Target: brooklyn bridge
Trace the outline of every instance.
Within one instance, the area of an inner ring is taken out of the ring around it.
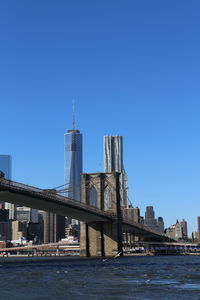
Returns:
[[[61,190],[57,189],[42,189],[17,182],[0,177],[0,201],[16,204],[41,210],[72,218],[80,221],[80,252],[82,256],[112,256],[118,253],[123,254],[123,241],[125,236],[127,243],[138,239],[147,242],[166,242],[170,239],[138,222],[134,222],[133,219],[124,214],[124,209],[121,205],[119,172],[114,172],[110,173],[82,173],[81,196],[81,202],[61,195]],[[109,204],[107,197],[109,191]]]

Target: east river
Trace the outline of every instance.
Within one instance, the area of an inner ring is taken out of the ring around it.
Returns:
[[[44,259],[28,260],[19,258],[14,260],[10,259],[5,261],[1,257],[0,264],[0,299],[4,300],[21,300],[26,299],[30,300],[70,299],[68,300],[79,299],[153,299],[151,300],[160,299],[182,299],[200,299],[200,256],[163,256],[147,257],[130,257],[102,259],[83,259],[74,257],[43,260]]]

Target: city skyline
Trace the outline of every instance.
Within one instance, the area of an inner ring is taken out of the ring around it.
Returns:
[[[198,37],[200,24],[199,15],[200,3],[196,1],[189,3],[182,1],[164,2],[156,0],[135,2],[127,1],[115,1],[94,3],[90,1],[72,3],[61,0],[58,6],[54,1],[30,2],[23,0],[16,5],[13,1],[0,3],[0,17],[2,46],[0,50],[1,64],[0,76],[1,118],[3,129],[0,133],[1,149],[0,153],[11,154],[13,158],[13,180],[44,188],[53,188],[63,184],[63,135],[71,123],[71,101],[74,96],[76,103],[77,126],[84,135],[84,172],[103,171],[103,158],[102,136],[107,135],[122,135],[124,140],[124,161],[129,183],[129,197],[134,206],[140,207],[143,216],[147,205],[153,205],[157,215],[164,218],[166,227],[183,218],[188,221],[190,233],[197,230],[197,216],[200,209],[199,199],[200,161],[199,154],[200,150],[199,133],[200,125],[199,114],[200,106],[199,102],[200,92],[199,88],[200,44]]]

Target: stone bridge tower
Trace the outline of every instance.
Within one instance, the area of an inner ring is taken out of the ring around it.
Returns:
[[[120,188],[119,177],[120,173],[116,172],[110,173],[94,173],[90,174],[86,173],[82,174],[82,193],[81,202],[96,207],[101,210],[106,211],[111,214],[115,216],[112,222],[97,222],[87,223],[81,222],[81,231],[80,238],[81,256],[113,256],[118,253],[123,254],[122,241],[122,218],[120,204]]]

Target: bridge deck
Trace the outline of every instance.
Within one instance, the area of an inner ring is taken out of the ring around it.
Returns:
[[[45,190],[35,187],[23,184],[2,178],[0,178],[0,201],[11,203],[38,209],[51,212],[60,215],[67,216],[74,219],[85,222],[115,222],[117,218],[117,215],[106,211],[103,211],[97,208],[60,195],[55,194],[55,192],[49,190]],[[142,236],[152,237],[162,239],[167,239],[163,235],[148,228],[141,224],[135,223],[130,220],[122,219],[122,224],[124,228],[132,231],[135,235]]]

